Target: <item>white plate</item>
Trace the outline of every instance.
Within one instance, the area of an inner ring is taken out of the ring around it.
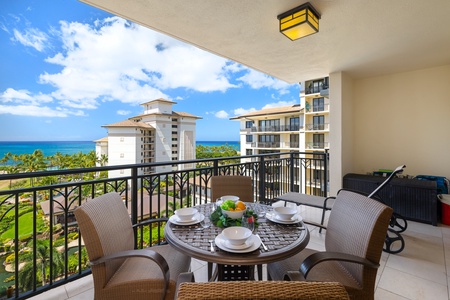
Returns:
[[[270,212],[266,213],[266,218],[271,221],[276,223],[285,224],[293,224],[298,223],[302,221],[302,217],[298,214],[294,215],[294,217],[289,220],[283,220],[279,219],[277,215],[274,214],[276,213],[268,213]]]
[[[247,239],[245,243],[241,245],[232,245],[229,241],[225,241],[225,242],[224,246],[229,249],[235,250],[239,250],[246,249],[252,246],[253,242],[251,238]]]
[[[252,244],[248,248],[242,249],[232,249],[227,247],[227,239],[226,241],[220,233],[215,239],[215,243],[219,248],[228,252],[237,253],[246,253],[251,252],[256,250],[261,246],[261,242],[260,238],[254,235],[253,235],[246,241]]]
[[[193,221],[197,220],[196,217],[196,216],[198,213],[191,218],[192,219],[186,220],[181,220],[177,215],[173,215],[175,216],[174,220],[175,218],[176,222],[181,223],[189,223]]]
[[[199,213],[197,213],[192,220],[185,222],[187,221],[181,221],[176,215],[172,215],[169,219],[170,222],[177,225],[191,225],[199,223],[205,219],[205,217],[203,214]]]

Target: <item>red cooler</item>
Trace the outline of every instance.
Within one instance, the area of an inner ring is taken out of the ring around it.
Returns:
[[[442,216],[442,223],[446,225],[450,225],[450,194],[440,194],[439,196],[440,202],[441,200]]]

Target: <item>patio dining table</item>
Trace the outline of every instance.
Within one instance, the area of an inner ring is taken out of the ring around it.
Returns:
[[[251,252],[245,253],[234,253],[221,249],[214,243],[214,252],[211,248],[211,243],[223,229],[216,226],[211,222],[209,227],[204,228],[201,224],[197,224],[185,226],[175,224],[169,220],[164,229],[165,237],[169,244],[178,250],[194,258],[212,263],[216,263],[218,267],[218,280],[242,280],[237,273],[246,272],[251,272],[255,265],[261,266],[261,265],[285,259],[296,254],[304,249],[309,241],[309,232],[306,226],[301,222],[286,225],[273,222],[264,217],[258,219],[259,225],[256,232],[267,249],[265,249],[263,245]],[[204,205],[195,206],[207,219],[212,210],[213,204],[209,203]],[[247,207],[256,211],[263,209],[269,209],[272,207],[257,203],[246,203]],[[208,271],[208,277],[211,281],[212,275],[211,264],[209,264]],[[259,274],[259,279],[261,279],[261,268],[258,268]],[[245,272],[245,267],[250,270]],[[243,278],[244,279],[254,279],[252,278]],[[253,277],[251,273],[249,277]]]

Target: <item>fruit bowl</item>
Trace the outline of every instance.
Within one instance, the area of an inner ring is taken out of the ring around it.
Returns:
[[[241,219],[246,209],[246,205],[242,201],[238,201],[234,202],[233,200],[229,199],[225,201],[220,205],[220,207],[223,215],[232,219]]]

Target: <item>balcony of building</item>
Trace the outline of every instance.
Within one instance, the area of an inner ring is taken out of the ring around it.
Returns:
[[[323,151],[330,148],[330,143],[328,142],[307,142],[305,146],[306,150],[319,150]]]
[[[319,124],[307,123],[309,124],[305,124],[305,132],[313,131],[317,132],[318,131],[329,131],[330,125],[329,123],[325,123]]]
[[[82,278],[90,272],[84,251],[84,247],[72,211],[84,202],[106,192],[115,191],[120,193],[129,211],[132,223],[137,225],[136,236],[136,247],[140,248],[163,242],[165,237],[149,233],[156,228],[140,224],[144,219],[170,216],[173,212],[170,207],[191,206],[209,202],[209,191],[203,187],[208,187],[211,177],[217,175],[246,175],[252,177],[254,196],[253,201],[265,203],[290,190],[307,191],[307,186],[300,186],[297,179],[300,173],[305,174],[312,163],[319,166],[328,164],[328,155],[324,153],[313,157],[308,153],[292,152],[248,156],[246,161],[241,157],[183,161],[102,167],[97,168],[50,171],[0,175],[0,181],[7,182],[25,181],[34,183],[31,187],[5,190],[0,191],[0,220],[4,233],[7,228],[9,233],[2,236],[2,251],[10,271],[8,285],[19,287],[14,293],[13,298],[23,299],[64,284],[71,286],[71,281]],[[39,276],[40,264],[26,259],[37,254],[38,240],[44,240],[48,259],[56,261],[60,254],[63,258],[58,266],[50,263],[46,282],[43,287]],[[31,278],[28,283],[19,282],[24,263],[30,268],[27,272]],[[173,170],[159,173],[155,172],[159,167],[169,166]],[[115,177],[105,177],[109,174],[120,174]]]
[[[305,115],[321,113],[329,113],[330,109],[330,104],[326,103],[321,105],[315,105],[309,102],[311,102],[310,100],[305,102]]]
[[[263,149],[282,150],[298,150],[301,143],[297,142],[252,142],[251,144],[250,142],[250,147],[256,149]]]
[[[450,252],[450,227],[442,224],[437,227],[417,222],[408,222],[408,228],[403,234],[406,246],[400,254],[390,254],[383,252],[377,275],[375,294],[375,300],[397,299],[410,300],[422,299],[427,300],[449,300],[450,263],[447,257]],[[69,282],[31,298],[33,300],[79,300],[94,299],[93,281],[92,276],[88,276]],[[318,250],[323,250],[325,232],[319,233],[318,227],[308,226],[311,236],[308,247]],[[194,273],[197,282],[207,282],[207,262],[194,259],[191,264],[191,269]],[[320,211],[315,208],[300,206],[301,215],[308,220],[320,222]],[[263,280],[267,280],[264,264],[263,269]]]
[[[246,132],[251,133],[258,133],[277,132],[297,132],[301,130],[303,126],[298,124],[294,125],[289,125],[269,126],[254,126],[249,129],[251,130]]]

